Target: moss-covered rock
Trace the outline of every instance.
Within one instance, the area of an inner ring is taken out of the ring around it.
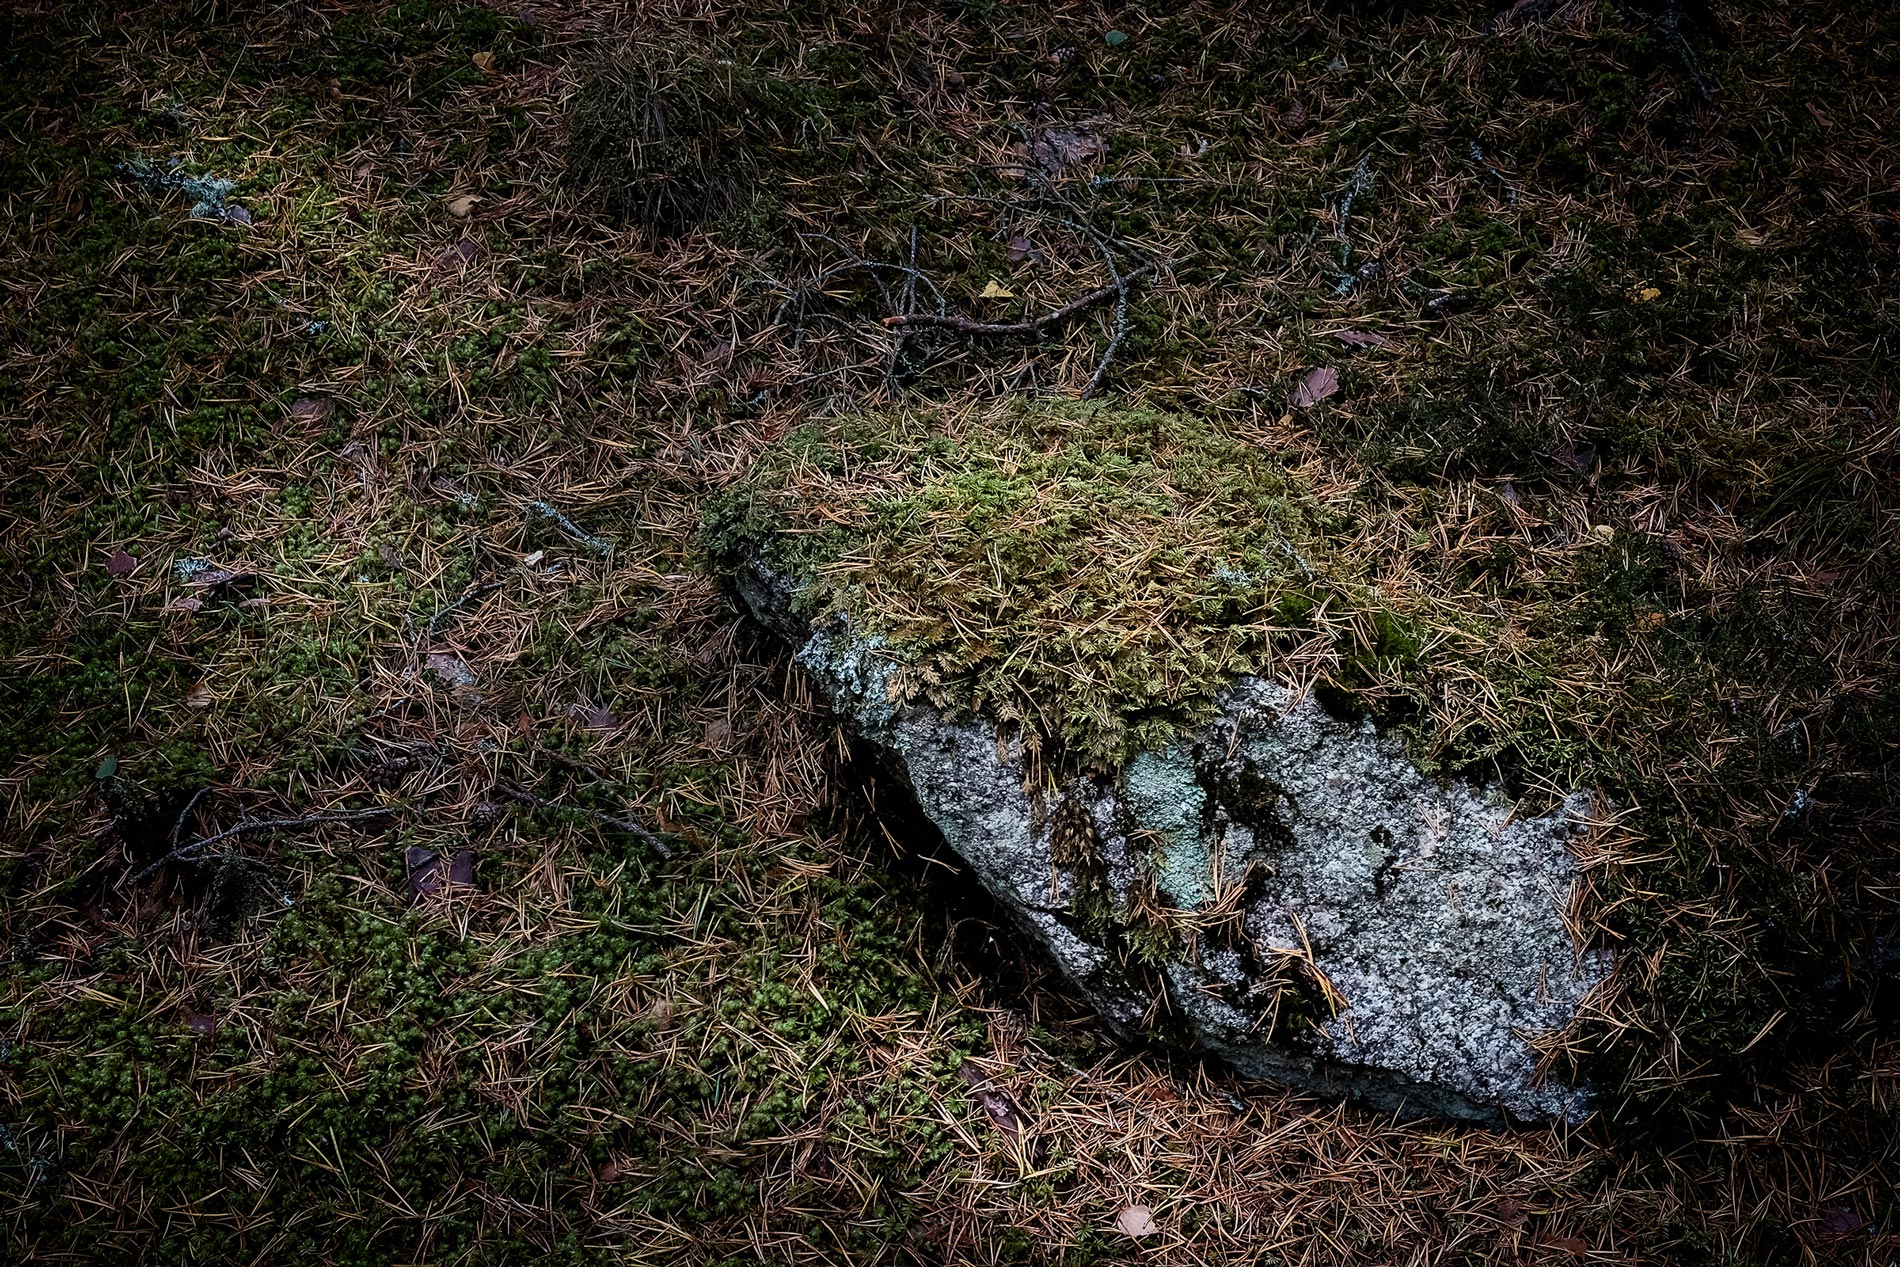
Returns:
[[[1576,867],[1564,844],[1590,803],[1581,795],[1541,817],[1464,783],[1441,784],[1419,770],[1396,740],[1328,715],[1311,695],[1255,673],[1336,672],[1369,647],[1417,659],[1427,639],[1408,626],[1406,596],[1381,594],[1345,513],[1308,480],[1204,420],[1161,413],[1041,404],[978,419],[862,418],[793,436],[715,516],[715,537],[751,610],[786,639],[832,705],[899,768],[948,843],[1117,1031],[1217,1053],[1244,1071],[1401,1109],[1483,1120],[1575,1114],[1581,1093],[1539,1075],[1535,1036],[1563,1030],[1607,968],[1607,956],[1581,951],[1565,925]]]

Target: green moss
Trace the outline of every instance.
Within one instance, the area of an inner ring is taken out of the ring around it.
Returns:
[[[1225,679],[1270,663],[1306,631],[1279,621],[1341,599],[1344,586],[1314,596],[1309,572],[1330,567],[1329,540],[1348,526],[1344,515],[1263,453],[1203,420],[1150,411],[1044,403],[1011,408],[981,420],[914,414],[863,416],[798,431],[764,460],[747,485],[709,511],[708,546],[729,564],[751,553],[806,577],[805,609],[842,609],[907,655],[909,688],[951,708],[983,711],[1023,724],[1084,763],[1105,764],[1165,739],[1177,724],[1203,714]]]

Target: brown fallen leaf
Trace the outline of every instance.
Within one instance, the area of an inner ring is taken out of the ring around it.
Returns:
[[[1024,1124],[1011,1099],[992,1084],[983,1072],[967,1060],[960,1066],[959,1075],[971,1089],[972,1096],[1001,1131],[1012,1139],[1020,1139],[1024,1131]]]
[[[1589,1253],[1589,1245],[1584,1241],[1575,1237],[1551,1235],[1544,1235],[1537,1240],[1540,1247],[1555,1250],[1571,1256],[1582,1256]]]
[[[304,426],[312,426],[319,425],[328,419],[334,411],[334,403],[328,399],[307,397],[300,397],[290,405],[290,417],[292,421]]]
[[[1069,128],[1045,128],[1028,142],[1016,142],[1014,152],[1029,160],[1051,176],[1107,154],[1108,148],[1105,139],[1085,127]]]
[[[1398,344],[1393,340],[1378,333],[1359,330],[1339,330],[1331,332],[1333,337],[1350,346],[1359,347],[1397,348]]]
[[[618,730],[623,722],[606,706],[594,706],[576,702],[569,710],[569,717],[589,729],[606,732]]]
[[[476,52],[471,55],[471,63],[485,74],[493,72],[496,57],[492,51],[484,50]]]
[[[1815,1239],[1821,1241],[1832,1241],[1844,1238],[1860,1231],[1867,1225],[1858,1213],[1846,1207],[1833,1207],[1821,1212],[1815,1226]]]
[[[1318,367],[1304,375],[1294,390],[1290,403],[1294,408],[1308,408],[1337,393],[1339,389],[1339,376],[1337,370],[1331,367]]]
[[[449,883],[462,886],[472,886],[474,882],[474,855],[471,849],[459,849],[451,857],[448,874]]]
[[[438,266],[445,269],[459,268],[473,261],[480,252],[479,244],[470,239],[464,238],[445,250],[438,259]]]
[[[138,566],[139,560],[122,549],[118,549],[108,559],[105,566],[108,574],[114,577],[122,577],[130,574]]]
[[[425,666],[444,685],[454,688],[472,685],[476,677],[472,670],[460,657],[445,653],[433,653],[425,661]]]
[[[459,218],[466,218],[470,216],[475,206],[484,200],[478,195],[465,193],[453,196],[446,201],[445,206],[450,215]]]
[[[1132,1238],[1140,1238],[1156,1234],[1159,1229],[1153,1218],[1151,1209],[1144,1205],[1129,1205],[1116,1216],[1115,1223],[1116,1230]]]
[[[436,894],[442,887],[442,861],[434,851],[411,845],[405,851],[405,860],[408,871],[408,883],[412,901]]]
[[[207,683],[201,682],[188,689],[184,700],[188,706],[195,708],[208,708],[215,702],[215,695],[211,687]]]

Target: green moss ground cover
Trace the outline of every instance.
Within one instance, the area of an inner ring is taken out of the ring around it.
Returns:
[[[1180,1261],[1389,1261],[1429,1244],[1447,1261],[1614,1253],[1645,1262],[1884,1261],[1891,1247],[1893,1039],[1866,968],[1892,923],[1891,182],[1892,19],[1876,8],[1724,6],[1681,22],[1717,98],[1702,104],[1675,45],[1639,5],[1532,6],[1496,25],[1487,7],[714,6],[679,19],[603,6],[509,9],[409,0],[263,12],[211,4],[10,9],[0,101],[0,417],[0,661],[8,965],[0,1012],[0,1191],[9,1254],[27,1261],[1126,1261],[1114,1215],[1139,1196],[1164,1230],[1139,1252]],[[1622,1108],[1594,1139],[1394,1125],[1106,1049],[1059,991],[978,972],[993,931],[940,905],[851,794],[835,735],[719,588],[700,535],[713,496],[729,531],[750,487],[821,489],[832,589],[921,648],[919,686],[1005,709],[1098,756],[1191,715],[1208,673],[1284,664],[1404,731],[1421,759],[1527,791],[1589,780],[1622,797],[1593,859],[1587,916],[1625,951],[1623,988],[1575,1045]],[[629,47],[692,50],[784,95],[784,126],[750,138],[754,194],[665,239],[624,224],[594,171],[569,171],[569,110]],[[1097,414],[1000,400],[1081,392],[1118,329],[1112,302],[1027,340],[886,332],[879,318],[935,308],[1001,321],[1050,310],[1105,281],[1104,260],[1162,266],[1134,289]],[[1025,607],[1032,587],[1107,545],[1144,569]],[[1119,663],[1065,627],[1067,604],[1161,632]],[[139,172],[228,180],[243,220],[204,218]],[[172,849],[252,821],[363,811],[365,818],[245,831],[142,875]],[[1338,393],[1294,408],[1294,384],[1325,366]],[[1174,583],[1234,563],[1232,593]],[[946,594],[990,633],[949,636]],[[1145,558],[1117,527],[1160,537]]]

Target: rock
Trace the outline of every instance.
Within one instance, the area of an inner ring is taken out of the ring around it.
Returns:
[[[1444,786],[1415,768],[1396,741],[1331,717],[1311,698],[1259,677],[1240,677],[1221,694],[1215,720],[1159,749],[1141,752],[1112,777],[1081,777],[1034,792],[1020,742],[993,723],[898,699],[887,649],[834,614],[813,624],[794,614],[797,585],[757,563],[739,569],[736,587],[759,621],[783,636],[835,709],[907,779],[921,808],[1009,915],[1035,940],[1117,1034],[1215,1054],[1242,1072],[1322,1094],[1343,1094],[1379,1109],[1487,1122],[1583,1117],[1588,1089],[1540,1079],[1531,1037],[1563,1028],[1610,966],[1607,954],[1579,951],[1564,923],[1576,872],[1565,842],[1589,806],[1580,794],[1546,817],[1517,817],[1501,798],[1463,785]]]

